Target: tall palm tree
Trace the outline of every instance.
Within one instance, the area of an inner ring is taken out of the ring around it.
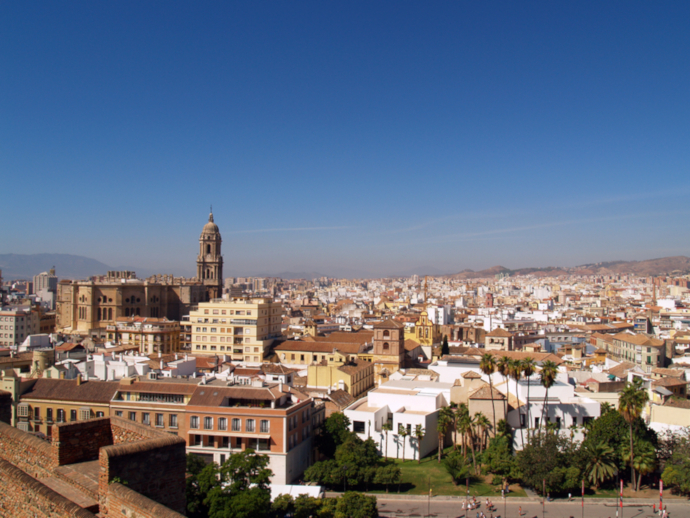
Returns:
[[[522,414],[521,407],[519,399],[519,387],[518,385],[522,375],[522,364],[520,360],[512,359],[511,358],[508,372],[510,377],[515,381],[516,387],[516,392],[515,390],[517,404],[519,427],[520,427],[521,437],[522,444],[524,445],[524,428],[522,425]]]
[[[600,485],[608,479],[614,476],[617,470],[614,454],[614,450],[605,442],[601,442],[596,444],[591,444],[586,448],[587,460],[585,468],[585,472],[588,476],[590,482],[594,484],[596,489],[599,489]]]
[[[482,434],[480,442],[480,448],[482,451],[486,448],[488,433],[488,429],[490,428],[491,424],[487,417],[482,412],[478,412],[475,417],[476,426],[482,430]]]
[[[392,424],[388,421],[387,421],[382,424],[382,429],[384,430],[385,436],[385,457],[388,458],[387,452],[388,446],[388,432],[392,430]]]
[[[467,404],[461,403],[454,408],[454,413],[453,417],[455,430],[456,440],[457,438],[457,434],[461,429],[461,423],[465,416],[469,414]],[[463,453],[464,455],[466,450],[465,445],[465,437],[463,433],[463,440],[462,445]]]
[[[510,359],[506,356],[501,356],[496,363],[496,368],[498,372],[502,375],[506,383],[507,391],[506,398],[504,404],[504,417],[507,421],[508,408],[509,390],[509,385],[508,378],[510,370]]]
[[[453,422],[453,414],[452,410],[448,407],[442,407],[439,412],[437,424],[437,432],[439,437],[438,454],[438,461],[440,464],[441,460],[444,442],[444,438],[446,433]]]
[[[528,444],[530,441],[531,415],[530,399],[530,395],[531,377],[536,371],[536,363],[533,358],[527,357],[522,360],[522,372],[527,380],[527,412]]]
[[[475,446],[474,448],[475,440],[476,414],[472,416],[468,414],[466,418],[469,440],[472,456],[475,473],[477,472],[477,467],[475,451]]]
[[[418,464],[422,463],[421,462],[421,442],[423,439],[425,435],[425,431],[421,424],[417,424],[415,428],[414,435],[416,439],[417,443],[418,453]]]
[[[642,381],[640,377],[635,377],[632,383],[628,382],[619,397],[619,411],[629,425],[630,445],[630,451],[631,484],[635,490],[634,448],[633,441],[633,424],[636,419],[639,418],[649,398],[647,391],[642,388]]]
[[[405,455],[406,437],[409,435],[407,429],[404,425],[400,424],[399,423],[398,434],[402,439],[403,449],[403,453],[402,460],[404,463],[405,459]]]
[[[496,371],[496,362],[495,358],[492,354],[486,353],[482,355],[480,362],[480,368],[483,373],[489,377],[490,390],[491,396],[493,415],[493,430],[494,436],[496,433],[496,421],[495,404],[493,390],[492,374]]]
[[[542,414],[542,424],[546,431],[545,420],[545,415],[547,415],[547,402],[549,389],[555,384],[558,368],[554,362],[548,360],[543,362],[540,374],[540,381],[542,385],[546,390],[545,393]]]

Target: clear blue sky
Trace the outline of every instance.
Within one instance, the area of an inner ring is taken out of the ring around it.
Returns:
[[[349,269],[383,275],[426,265],[448,273],[500,264],[513,268],[690,254],[690,2],[171,2],[27,2],[0,3],[0,173],[2,179],[0,253],[62,252],[90,256],[111,265],[136,265],[168,272],[192,274],[199,236],[211,203],[223,236],[227,275],[304,271],[337,272]]]

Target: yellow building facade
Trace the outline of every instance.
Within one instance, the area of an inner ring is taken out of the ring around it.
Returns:
[[[361,359],[353,360],[346,354],[336,351],[327,355],[325,360],[308,366],[308,372],[307,387],[312,388],[328,388],[336,390],[341,389],[346,391],[356,399],[374,387],[374,365]]]
[[[215,355],[220,353],[230,355],[232,360],[257,363],[263,362],[265,354],[276,338],[281,336],[282,304],[269,298],[239,298],[228,300],[217,299],[209,302],[200,303],[198,309],[190,312],[188,319],[182,321],[183,326],[191,336],[191,349],[193,354],[202,354]]]

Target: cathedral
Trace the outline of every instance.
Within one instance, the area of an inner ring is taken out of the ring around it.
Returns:
[[[209,213],[209,220],[203,227],[199,241],[199,254],[197,258],[197,274],[196,278],[201,281],[206,288],[208,300],[222,297],[223,281],[223,258],[221,254],[221,243],[222,241],[218,226],[215,224],[212,211]]]

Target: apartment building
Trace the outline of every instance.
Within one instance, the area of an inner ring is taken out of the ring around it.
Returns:
[[[654,369],[661,367],[666,367],[667,356],[666,343],[664,340],[652,338],[642,334],[637,334],[629,332],[623,332],[614,335],[611,343],[602,340],[602,344],[615,361],[629,361],[642,368],[644,372],[649,373]]]
[[[190,312],[189,318],[182,321],[183,334],[191,336],[191,350],[194,354],[201,355],[205,354],[214,355],[221,353],[230,355],[233,361],[241,361],[255,363],[263,362],[265,354],[275,339],[281,336],[282,304],[269,298],[258,297],[249,299],[241,298],[229,300],[216,299],[210,302],[200,303],[197,309]]]
[[[30,307],[21,306],[15,307],[3,308],[0,312],[0,346],[8,346],[21,344],[28,335],[40,333],[40,317],[38,311],[30,309]]]
[[[106,326],[108,340],[114,340],[124,346],[137,346],[140,353],[145,355],[157,353],[168,354],[178,352],[180,348],[180,324],[176,321],[171,321],[165,318],[121,317],[116,319],[115,324]]]

